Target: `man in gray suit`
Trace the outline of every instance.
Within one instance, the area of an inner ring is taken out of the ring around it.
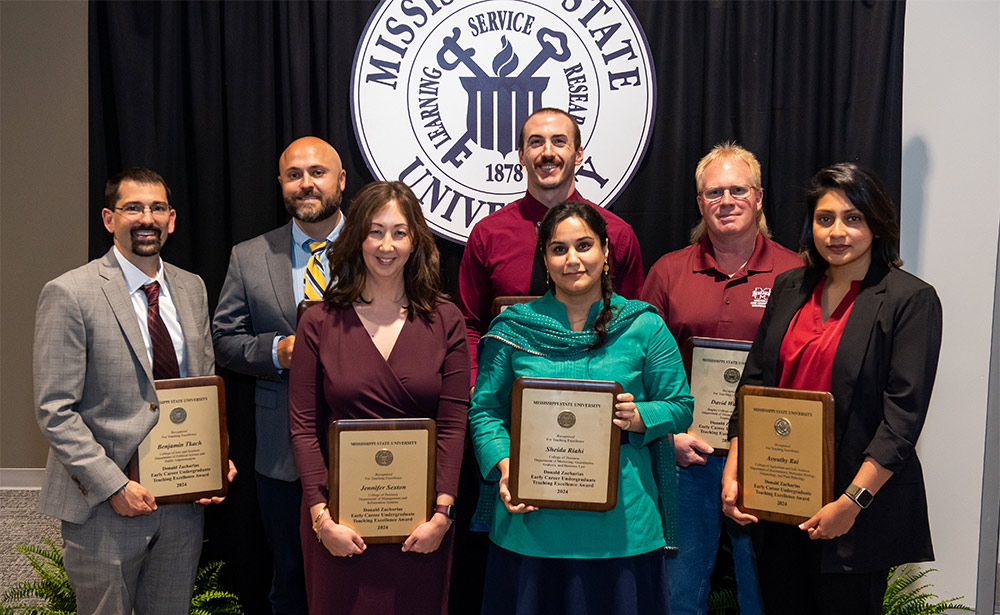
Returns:
[[[161,176],[147,169],[128,169],[108,181],[102,219],[107,230],[113,234],[114,245],[104,256],[48,282],[41,292],[36,317],[33,370],[37,420],[50,445],[40,510],[62,520],[65,568],[77,598],[79,613],[188,613],[202,540],[203,505],[221,498],[195,503],[157,506],[154,497],[141,485],[128,479],[123,469],[160,416],[154,378],[213,375],[214,369],[205,286],[200,277],[163,262],[158,254],[175,224],[176,212],[169,204],[169,190]],[[236,474],[230,463],[229,480]]]
[[[301,489],[290,445],[288,415],[288,370],[294,345],[297,305],[303,298],[318,299],[326,285],[326,248],[339,234],[344,222],[339,208],[346,179],[338,153],[331,145],[315,137],[302,137],[289,145],[279,159],[279,179],[286,209],[293,219],[279,228],[236,245],[232,250],[230,263],[213,322],[213,338],[219,365],[256,378],[256,478],[260,511],[274,563],[270,602],[274,613],[307,613],[299,532]]]

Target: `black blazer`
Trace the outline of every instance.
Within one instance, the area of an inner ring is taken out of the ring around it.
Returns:
[[[926,417],[938,361],[942,323],[940,302],[933,287],[903,270],[873,262],[863,281],[846,324],[833,361],[831,387],[835,402],[835,494],[840,495],[850,484],[867,455],[895,473],[879,491],[870,507],[860,513],[849,533],[823,544],[822,572],[870,572],[902,563],[933,560],[923,476],[915,445]],[[793,317],[809,297],[825,272],[798,267],[777,277],[739,384],[777,386],[779,348]],[[738,416],[734,411],[729,428],[730,437],[737,435]]]

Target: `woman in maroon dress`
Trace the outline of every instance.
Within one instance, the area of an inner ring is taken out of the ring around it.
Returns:
[[[303,487],[301,533],[310,613],[415,614],[446,613],[453,540],[451,510],[456,494],[466,426],[470,372],[464,320],[456,307],[442,297],[438,252],[413,192],[402,182],[374,182],[361,189],[350,206],[344,230],[329,251],[330,273],[337,281],[325,291],[324,304],[306,310],[298,325],[290,375],[290,424],[292,444]],[[436,470],[437,507],[431,519],[415,528],[403,544],[366,544],[353,528],[333,522],[327,509],[328,430],[333,419],[434,418],[437,423]]]

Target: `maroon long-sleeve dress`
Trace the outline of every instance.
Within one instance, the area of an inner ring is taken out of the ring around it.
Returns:
[[[291,367],[289,404],[291,439],[303,489],[301,533],[310,613],[409,614],[446,613],[454,530],[450,528],[438,550],[431,554],[403,553],[400,544],[368,545],[364,553],[352,558],[334,557],[318,542],[310,524],[309,506],[328,501],[327,472],[329,424],[337,419],[404,418],[434,418],[437,422],[436,491],[456,495],[468,409],[469,360],[464,319],[455,305],[442,300],[431,319],[408,317],[387,360],[383,359],[353,308],[333,308],[325,304],[309,309],[299,322]]]

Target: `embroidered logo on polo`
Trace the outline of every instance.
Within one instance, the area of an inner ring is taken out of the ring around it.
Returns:
[[[578,189],[587,199],[606,207],[626,188],[643,157],[651,133],[655,100],[655,74],[644,34],[625,0],[383,0],[374,11],[356,50],[351,87],[352,114],[356,136],[367,165],[376,178],[407,182],[421,201],[425,217],[436,234],[463,243],[476,222],[525,193],[525,177],[517,155],[517,134],[528,115],[542,107],[566,109],[580,124],[585,155],[576,175]]]
[[[750,307],[761,308],[766,307],[768,301],[771,293],[771,288],[756,287],[752,293]]]

